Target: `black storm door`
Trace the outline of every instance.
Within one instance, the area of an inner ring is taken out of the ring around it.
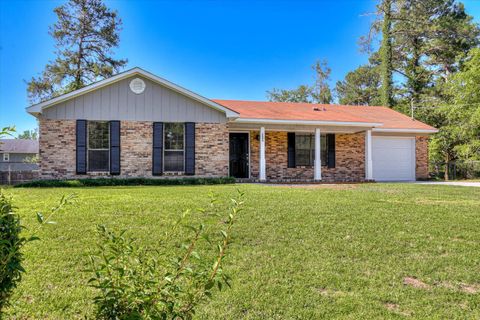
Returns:
[[[230,147],[229,158],[230,176],[237,178],[249,178],[249,152],[248,133],[230,133],[229,137],[230,141]]]

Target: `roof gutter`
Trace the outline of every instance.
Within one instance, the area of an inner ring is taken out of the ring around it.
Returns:
[[[238,123],[266,124],[278,124],[301,125],[311,125],[334,126],[343,126],[366,127],[378,127],[384,125],[381,123],[359,122],[332,121],[308,120],[288,120],[268,119],[246,118],[237,118],[232,121]]]
[[[440,130],[436,129],[398,129],[380,128],[373,128],[372,131],[375,132],[394,133],[436,133]]]

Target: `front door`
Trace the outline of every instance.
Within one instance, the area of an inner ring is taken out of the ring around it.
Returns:
[[[229,160],[230,176],[237,178],[249,178],[249,148],[248,133],[230,133],[229,136],[230,141],[229,150]]]

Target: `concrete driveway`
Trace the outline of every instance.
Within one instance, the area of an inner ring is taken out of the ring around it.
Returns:
[[[480,187],[480,182],[476,182],[472,181],[473,182],[464,181],[466,182],[458,181],[426,181],[422,182],[415,182],[419,184],[424,184],[443,185],[461,186],[470,187]]]

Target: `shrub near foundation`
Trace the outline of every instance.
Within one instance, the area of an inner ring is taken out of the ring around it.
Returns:
[[[207,178],[197,178],[193,177],[191,178],[166,178],[162,179],[140,178],[102,178],[80,179],[54,180],[37,180],[16,185],[15,187],[83,187],[106,186],[132,186],[141,185],[152,186],[159,185],[157,186],[166,185],[205,185],[228,184],[235,183],[235,178],[231,177]]]

